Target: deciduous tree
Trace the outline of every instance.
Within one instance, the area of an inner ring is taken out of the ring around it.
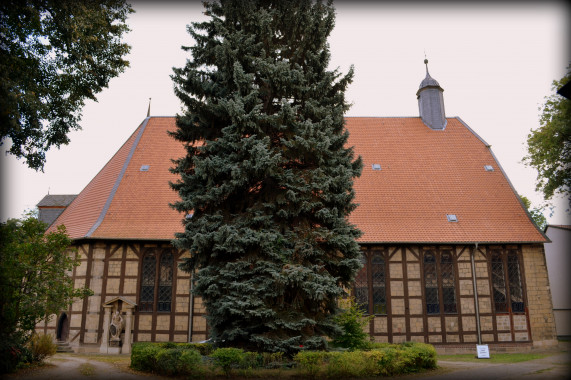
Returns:
[[[47,226],[29,213],[23,220],[12,219],[0,224],[0,353],[2,371],[8,364],[4,361],[11,361],[14,348],[23,345],[31,335],[37,323],[67,309],[76,296],[82,298],[93,293],[89,289],[83,288],[75,289],[70,274],[74,267],[79,265],[79,257],[71,254],[69,249],[71,242],[67,235],[63,226],[59,226],[57,231],[43,234]]]
[[[536,188],[543,193],[546,200],[550,199],[558,193],[568,197],[571,207],[571,101],[555,92],[571,80],[571,63],[567,69],[567,74],[559,81],[555,80],[552,85],[553,94],[547,97],[540,118],[540,127],[530,132],[527,139],[527,154],[523,160],[525,164],[534,168],[538,171]]]
[[[251,1],[208,2],[206,11],[209,21],[191,24],[189,31],[197,44],[184,48],[192,54],[185,67],[174,69],[175,92],[185,105],[185,112],[178,116],[175,137],[187,145],[187,155],[177,160],[173,171],[181,176],[173,186],[182,198],[174,207],[189,215],[184,220],[184,232],[178,234],[174,244],[189,251],[192,256],[181,266],[187,271],[197,270],[195,291],[205,302],[211,335],[218,344],[256,350],[294,352],[300,349],[319,349],[326,345],[325,337],[341,332],[333,318],[338,309],[337,300],[351,284],[360,265],[357,238],[361,234],[346,218],[354,208],[353,179],[360,174],[362,160],[354,158],[352,148],[346,146],[348,133],[344,126],[344,113],[348,108],[344,93],[353,76],[353,68],[346,74],[328,70],[330,55],[327,39],[334,26],[333,4],[301,0]]]
[[[0,145],[7,139],[11,140],[10,152],[19,158],[24,158],[29,167],[37,170],[43,169],[46,151],[53,147],[69,143],[68,132],[80,129],[81,109],[87,99],[96,100],[95,95],[108,85],[109,80],[125,70],[129,63],[122,58],[129,52],[129,46],[121,42],[121,38],[128,29],[125,21],[132,8],[123,0],[94,0],[78,1],[56,0],[3,0],[0,4]]]

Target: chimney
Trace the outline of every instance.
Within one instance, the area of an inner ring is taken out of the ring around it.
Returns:
[[[430,76],[427,65],[429,60],[425,59],[424,62],[426,66],[426,76],[421,83],[417,92],[417,97],[419,105],[419,110],[420,116],[425,125],[434,130],[442,130],[446,127],[447,121],[445,117],[443,94],[443,90],[437,81]]]

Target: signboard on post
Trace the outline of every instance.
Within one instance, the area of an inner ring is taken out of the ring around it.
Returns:
[[[476,345],[477,349],[477,358],[480,359],[489,359],[490,357],[488,345]]]

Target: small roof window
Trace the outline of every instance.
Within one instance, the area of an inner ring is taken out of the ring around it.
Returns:
[[[447,220],[450,222],[458,222],[458,219],[456,215],[454,214],[446,214]]]
[[[489,172],[493,172],[494,170],[493,166],[491,165],[484,165],[484,169]]]
[[[149,171],[150,165],[142,165],[140,169],[140,171]]]
[[[372,170],[375,170],[380,171],[381,169],[381,165],[379,164],[372,164]]]

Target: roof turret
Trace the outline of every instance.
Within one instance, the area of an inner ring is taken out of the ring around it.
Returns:
[[[419,112],[423,122],[430,128],[436,130],[441,130],[445,128],[447,123],[445,116],[443,97],[443,90],[437,81],[430,76],[428,69],[428,61],[426,58],[424,62],[426,66],[426,76],[421,83],[417,92],[417,97],[419,104]]]
[[[427,65],[429,60],[425,59],[424,62],[426,66],[426,76],[424,80],[421,83],[419,87],[419,89],[430,86],[435,86],[440,87],[439,83],[434,79],[430,76]]]

